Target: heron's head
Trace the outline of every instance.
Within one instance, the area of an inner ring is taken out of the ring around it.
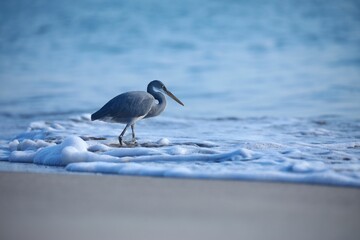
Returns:
[[[170,97],[178,103],[183,106],[185,105],[174,95],[169,91],[161,81],[157,80],[153,80],[153,81],[149,83],[148,88],[149,91],[149,88],[155,89],[159,90],[159,91],[164,93]]]

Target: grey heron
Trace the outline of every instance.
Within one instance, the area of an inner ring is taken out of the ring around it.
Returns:
[[[147,92],[143,91],[132,91],[123,93],[115,97],[108,102],[99,110],[91,115],[91,121],[100,120],[108,122],[114,122],[126,124],[125,128],[121,133],[118,138],[121,147],[123,144],[123,137],[129,126],[131,126],[132,132],[132,141],[136,143],[134,127],[136,122],[144,118],[154,117],[163,112],[166,106],[166,98],[161,92],[166,94],[184,107],[184,104],[168,90],[162,82],[158,80],[152,80],[147,87]]]

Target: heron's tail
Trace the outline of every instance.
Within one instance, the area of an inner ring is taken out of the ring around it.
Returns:
[[[91,121],[93,121],[98,119],[95,114],[97,113],[95,113],[91,115]]]
[[[96,112],[91,115],[91,121],[97,120],[101,118],[102,117],[102,113],[99,111]]]
[[[100,109],[91,115],[91,119],[92,121],[108,117],[109,115],[110,113],[111,115],[112,109],[112,101],[114,100],[112,100],[107,103]]]

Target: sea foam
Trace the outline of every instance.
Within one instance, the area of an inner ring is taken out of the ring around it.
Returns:
[[[0,157],[2,161],[37,164],[47,166],[60,166],[70,172],[80,172],[129,175],[196,178],[253,180],[310,183],[353,186],[360,186],[360,169],[359,150],[360,142],[354,141],[354,137],[359,131],[357,124],[339,122],[323,126],[318,131],[312,120],[296,119],[281,119],[267,118],[231,120],[231,124],[227,124],[225,120],[188,120],[189,124],[184,128],[183,121],[171,118],[151,120],[139,124],[139,135],[138,144],[133,144],[126,142],[130,135],[125,135],[126,145],[120,148],[114,133],[114,124],[99,122],[90,122],[88,118],[80,117],[73,117],[68,120],[49,122],[40,122],[32,123],[27,131],[20,134],[10,142],[2,142],[0,148]],[[213,133],[213,138],[208,138],[200,133],[214,127],[232,133],[225,135]],[[152,125],[162,125],[161,132],[154,129]],[[246,128],[238,128],[239,124],[249,126]]]

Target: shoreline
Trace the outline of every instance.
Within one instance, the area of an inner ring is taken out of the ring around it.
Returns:
[[[62,239],[66,238],[81,239],[215,239],[221,238],[232,239],[290,239],[327,239],[357,239],[360,235],[358,224],[360,220],[360,190],[355,188],[268,182],[210,180],[125,176],[90,174],[60,174],[12,172],[0,172],[0,202],[1,220],[0,239]]]
[[[101,173],[86,172],[76,171],[67,171],[65,167],[57,166],[53,166],[43,165],[31,163],[21,163],[4,161],[0,161],[0,173],[25,173],[48,174],[54,174],[77,175],[90,175],[88,176],[97,175],[107,176],[132,177],[148,178],[171,179],[187,180],[212,181],[219,181],[242,182],[251,182],[267,184],[267,183],[280,184],[291,184],[298,185],[327,187],[360,189],[360,187],[353,185],[344,185],[329,183],[317,183],[296,181],[276,180],[250,179],[243,179],[221,178],[213,178],[191,177],[160,176],[138,175],[125,174]]]

